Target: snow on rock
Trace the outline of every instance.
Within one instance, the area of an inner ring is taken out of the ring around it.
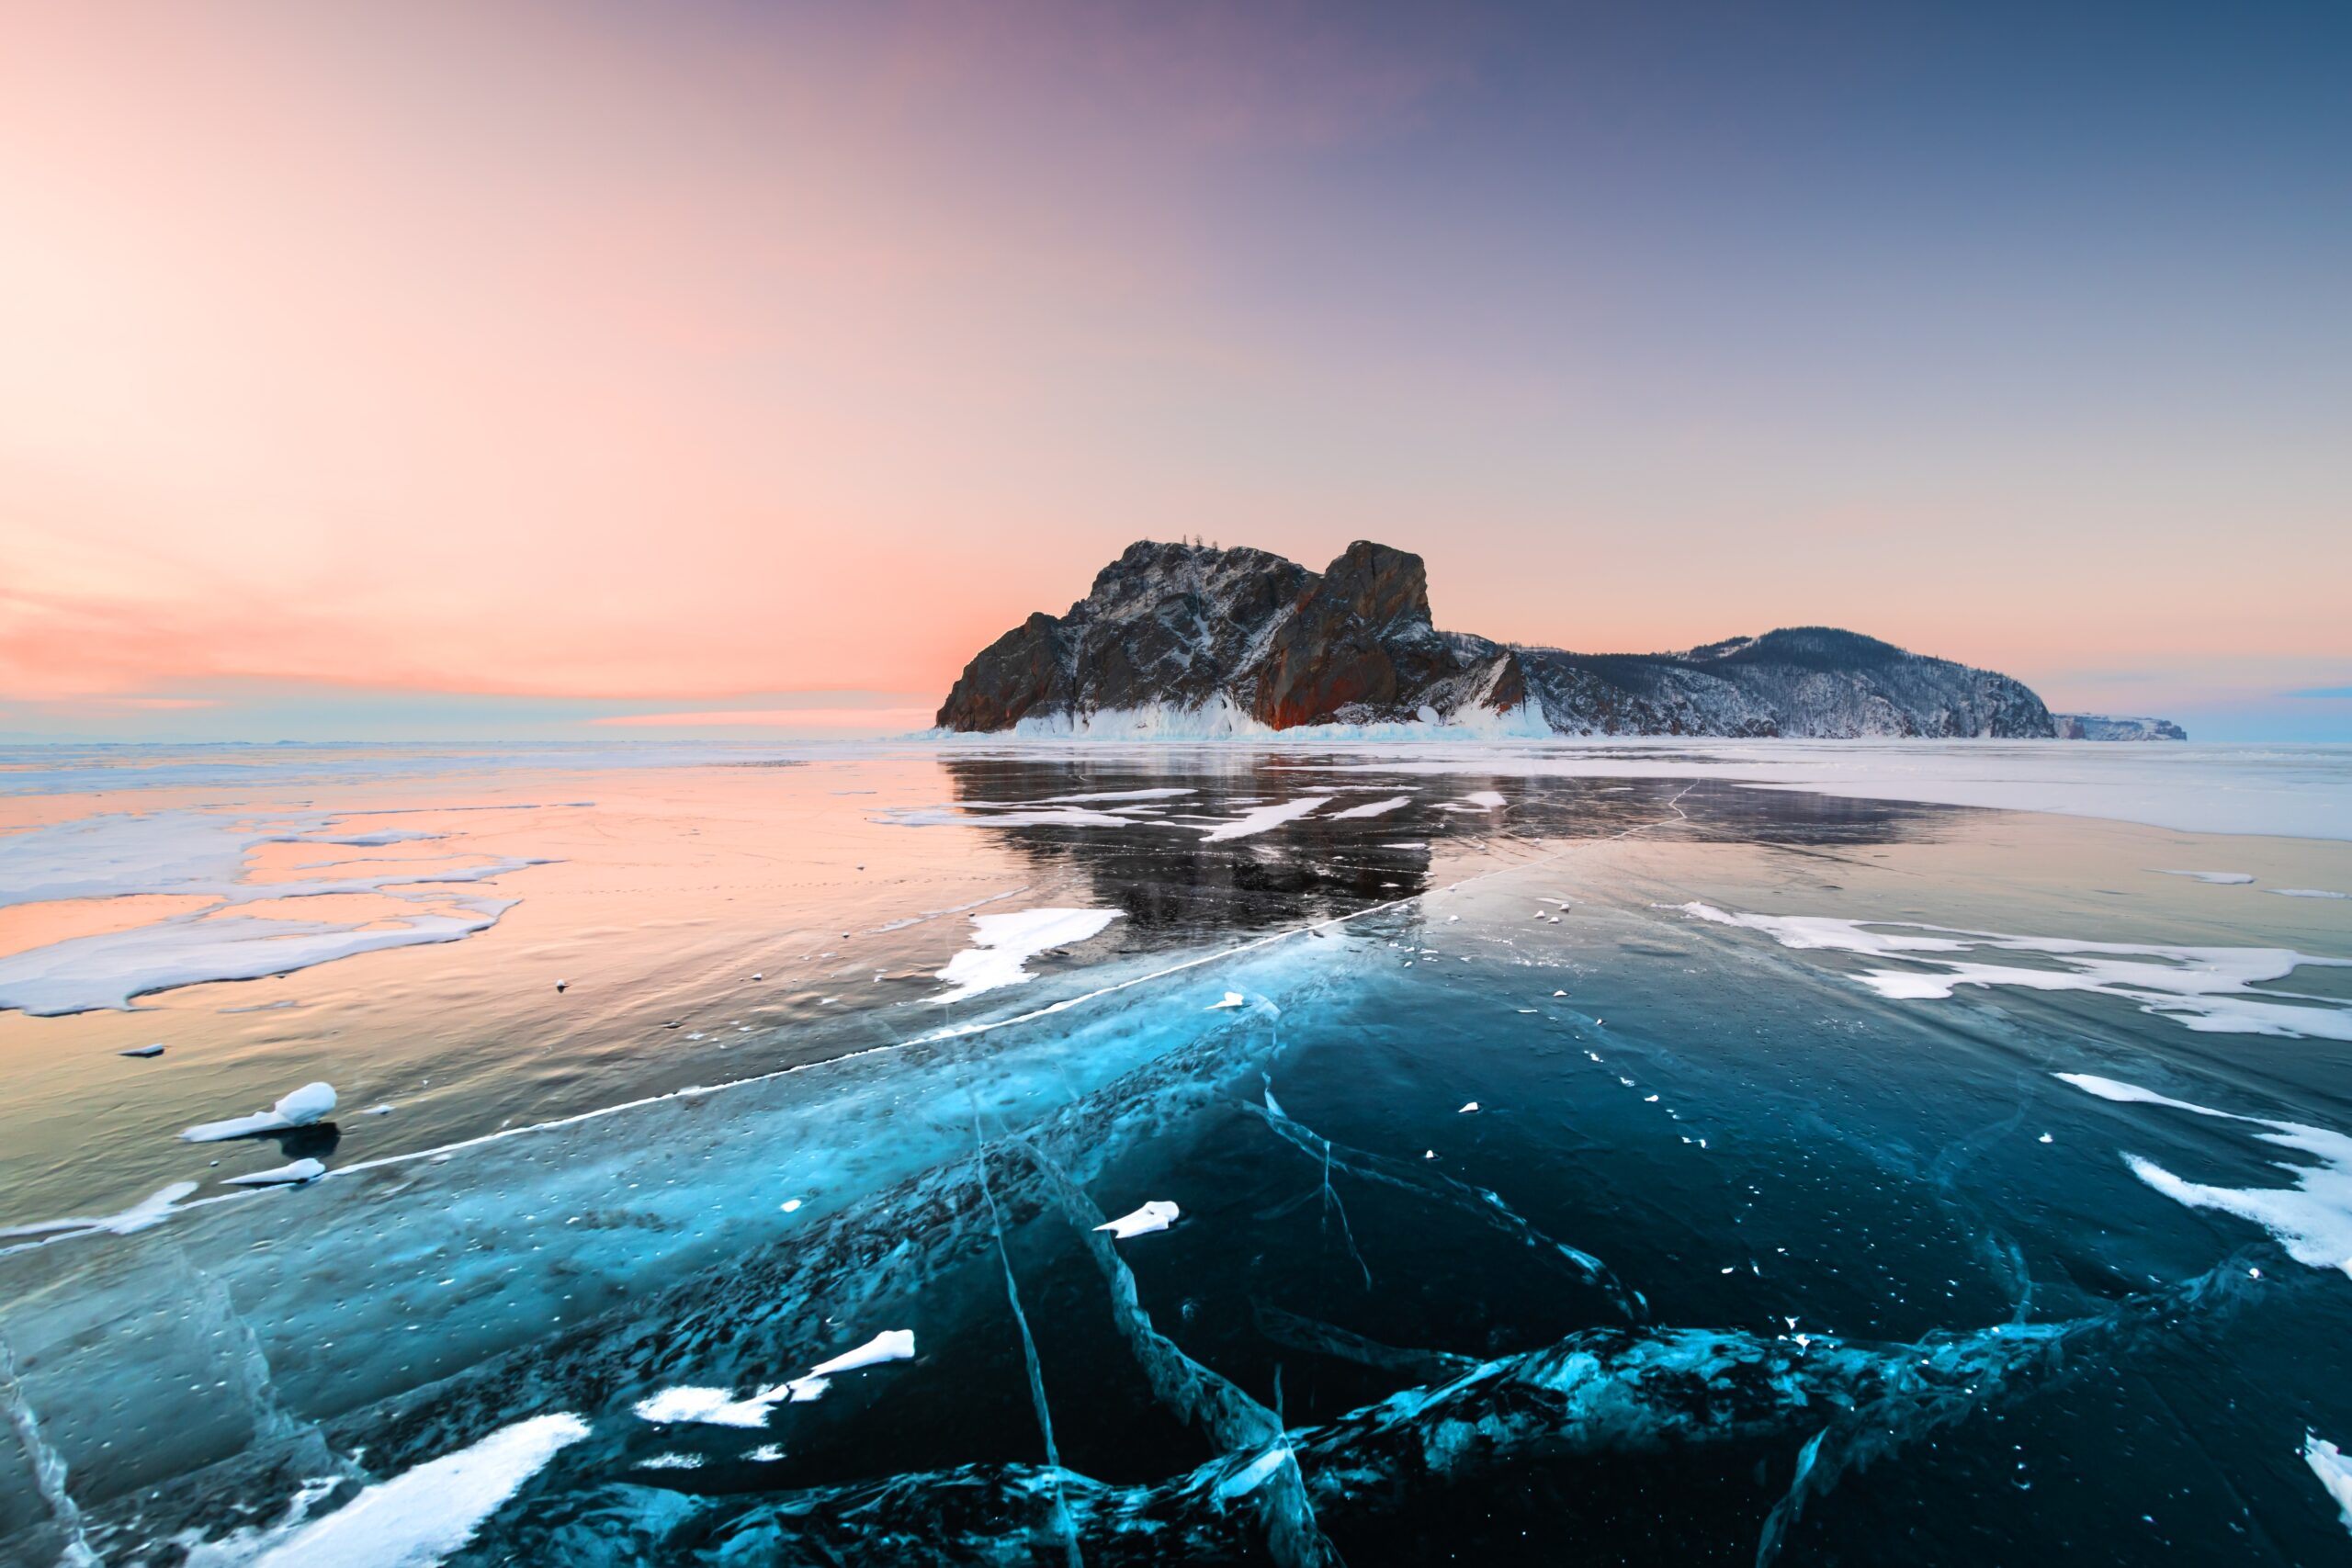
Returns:
[[[337,1095],[330,1084],[322,1081],[307,1084],[281,1098],[272,1109],[243,1117],[190,1127],[180,1134],[180,1140],[192,1143],[211,1143],[284,1131],[318,1122],[334,1111]]]
[[[937,976],[953,988],[934,999],[942,1005],[1035,978],[1023,966],[1029,958],[1047,950],[1091,940],[1124,913],[1120,910],[1046,908],[998,915],[970,916],[975,931],[974,946],[956,954]]]
[[[345,1506],[291,1534],[260,1557],[252,1568],[432,1568],[463,1548],[481,1524],[566,1447],[589,1436],[590,1426],[576,1415],[562,1413],[534,1417],[495,1431],[469,1447],[412,1469],[389,1481],[368,1487]]]
[[[1116,1240],[1165,1231],[1180,1217],[1180,1207],[1171,1201],[1151,1201],[1130,1213],[1092,1228],[1099,1232],[1109,1232]]]

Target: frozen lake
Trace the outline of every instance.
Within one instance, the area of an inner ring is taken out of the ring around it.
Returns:
[[[0,1560],[34,1563],[1530,1562],[2319,1562],[2346,1550],[2334,1442],[2352,1442],[2352,748],[1647,743],[1458,747],[871,745],[761,751],[406,748],[15,749],[0,770]]]

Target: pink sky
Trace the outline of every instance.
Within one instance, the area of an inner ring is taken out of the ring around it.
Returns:
[[[741,693],[941,693],[967,655],[1034,607],[1060,611],[1130,538],[1199,534],[1321,564],[1359,536],[1423,552],[1441,624],[1588,649],[1670,648],[1783,624],[1834,623],[2020,675],[2058,703],[2125,706],[2143,678],[2255,690],[2352,674],[2352,541],[2335,381],[2147,301],[2144,318],[2086,316],[2127,357],[2041,328],[2066,291],[1834,304],[1779,270],[1812,239],[1767,219],[1706,256],[1702,309],[1677,297],[1686,214],[1647,186],[1591,222],[1468,172],[1498,97],[1492,28],[1342,28],[1309,8],[749,8],[238,4],[11,6],[0,98],[0,691],[16,699],[181,700],[232,678],[442,692],[655,699],[694,715]],[[1588,162],[1598,190],[1626,143],[1565,124],[1544,155]],[[2172,322],[2211,375],[2150,374],[2145,321]],[[1825,236],[1833,266],[1914,265]],[[2018,321],[2017,343],[1987,347],[1975,320]]]

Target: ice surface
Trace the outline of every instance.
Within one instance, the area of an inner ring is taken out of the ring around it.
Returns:
[[[2301,967],[2352,967],[2352,961],[2281,949],[2104,942],[2002,934],[1908,922],[1730,912],[1695,900],[1677,907],[1694,919],[1764,932],[1788,949],[1837,951],[1907,962],[1912,968],[1864,970],[1857,978],[1882,996],[1897,999],[1949,998],[1959,986],[2004,987],[2043,992],[2080,991],[2127,999],[2148,1013],[2175,1019],[2195,1032],[2352,1041],[2352,1007],[2335,998],[2256,987],[2287,978]],[[1951,955],[1979,952],[2026,953],[2058,960],[2048,968],[1984,963]]]
[[[2307,1464],[2339,1509],[2340,1522],[2352,1530],[2352,1468],[2336,1444],[2307,1432],[2302,1452]]]
[[[362,1491],[352,1502],[289,1536],[256,1560],[253,1568],[431,1568],[465,1546],[483,1522],[565,1448],[589,1436],[590,1427],[577,1416],[566,1413],[536,1416],[503,1428],[459,1450]]]
[[[1116,1239],[1125,1239],[1167,1230],[1180,1216],[1179,1206],[1171,1201],[1150,1201],[1128,1213],[1094,1227],[1098,1231],[1108,1232]]]
[[[225,1185],[250,1187],[263,1187],[294,1185],[314,1180],[324,1175],[327,1168],[318,1159],[305,1157],[276,1168],[226,1179]]]
[[[1329,800],[1328,795],[1297,798],[1260,807],[1238,818],[1212,828],[1203,837],[1208,842],[1227,841],[1258,835],[1286,823],[1308,816]]]
[[[337,1101],[334,1089],[326,1082],[313,1081],[280,1098],[271,1109],[243,1117],[190,1127],[178,1134],[183,1142],[211,1143],[288,1130],[318,1122],[334,1111]]]
[[[1041,908],[1005,914],[970,917],[975,929],[974,946],[955,955],[936,976],[953,987],[934,999],[940,1003],[950,1003],[1034,978],[1023,967],[1028,959],[1046,950],[1089,941],[1124,913],[1114,909]]]
[[[2149,1187],[2184,1205],[2234,1214],[2267,1228],[2296,1260],[2314,1268],[2338,1269],[2352,1275],[2352,1136],[2301,1123],[2222,1111],[2093,1075],[2058,1074],[2062,1079],[2113,1102],[2147,1104],[2269,1129],[2254,1135],[2263,1142],[2317,1156],[2318,1166],[2279,1166],[2296,1179],[2290,1188],[2231,1188],[2189,1181],[2140,1156],[2126,1153],[2125,1164]]]

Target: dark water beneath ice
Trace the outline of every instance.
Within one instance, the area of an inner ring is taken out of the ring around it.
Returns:
[[[0,1561],[142,1562],[2319,1562],[2352,1551],[2305,1440],[2352,1440],[2352,1145],[2345,1032],[2352,905],[2262,897],[2269,886],[2346,885],[2345,847],[1747,789],[1730,782],[1364,773],[1345,759],[1171,751],[1103,761],[1013,754],[303,787],[315,805],[430,812],[509,795],[548,807],[430,851],[552,859],[496,880],[520,904],[481,935],[61,1018],[5,1017],[8,1215],[114,1214],[171,1180],[198,1179],[198,1204],[130,1234],[68,1234],[0,1256],[0,1335],[14,1450],[0,1458]],[[1029,958],[1032,977],[943,1007],[939,976],[989,917],[1044,908],[1116,911],[1097,935]],[[332,1130],[195,1153],[173,1130],[254,1107],[313,1076],[343,1095]],[[334,1174],[301,1188],[217,1201],[220,1176],[282,1162],[303,1139]],[[839,1373],[813,1401],[780,1392],[822,1360],[902,1329],[915,1356]],[[1090,1228],[1154,1200],[1181,1207],[1173,1228],[1114,1243]],[[733,1421],[644,1419],[643,1401],[704,1388]],[[1242,835],[1210,835],[1314,795],[1323,806]],[[2250,886],[2156,875],[2225,863]],[[111,1053],[164,1036],[153,1064]]]

